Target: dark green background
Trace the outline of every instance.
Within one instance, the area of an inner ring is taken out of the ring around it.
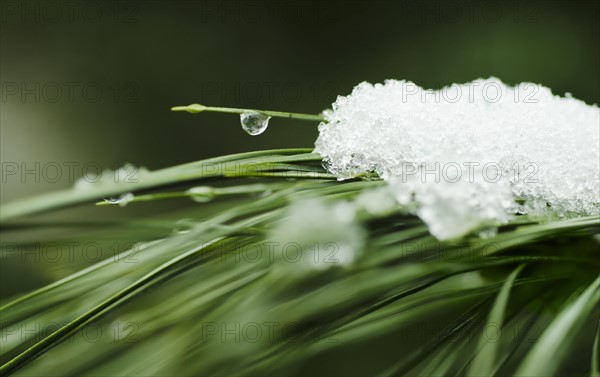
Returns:
[[[79,162],[114,168],[128,161],[152,169],[233,152],[282,147],[312,146],[317,134],[316,124],[275,119],[266,133],[256,138],[243,133],[235,115],[211,114],[193,115],[169,112],[169,106],[192,103],[316,113],[328,107],[338,94],[347,94],[360,81],[378,82],[388,78],[411,80],[423,86],[436,87],[493,75],[511,84],[526,81],[542,83],[561,95],[567,91],[591,104],[600,102],[599,7],[596,1],[431,2],[391,1],[276,2],[272,1],[97,1],[79,2],[71,14],[66,1],[3,1],[1,38],[2,110],[1,115],[2,161],[21,164]],[[2,201],[44,191],[68,187],[74,181],[64,172],[58,183],[32,177],[9,176],[2,185]],[[51,101],[53,93],[43,93],[50,83],[77,83],[72,100],[64,92],[57,102]],[[15,84],[31,87],[40,84],[39,96],[10,94],[7,88]],[[91,83],[103,89],[96,103],[85,98],[80,88]]]

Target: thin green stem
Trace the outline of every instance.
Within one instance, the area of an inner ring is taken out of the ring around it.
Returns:
[[[273,184],[253,184],[225,187],[198,186],[182,192],[169,192],[155,193],[143,195],[137,195],[127,202],[145,202],[165,199],[182,198],[205,198],[207,202],[219,196],[227,196],[262,193],[290,187],[290,183],[277,183]],[[108,206],[116,204],[106,200],[95,203],[98,206]]]
[[[226,172],[229,177],[238,178],[245,177],[264,164],[274,164],[298,162],[314,162],[322,160],[318,154],[310,153],[311,149],[281,149],[256,152],[250,152],[193,162],[150,172],[136,177],[135,182],[108,182],[102,185],[92,185],[83,189],[75,187],[70,189],[48,193],[3,204],[0,214],[0,225],[16,218],[74,205],[98,199],[165,185],[179,183],[194,180],[218,177],[223,177]],[[234,171],[240,173],[235,175]]]
[[[219,107],[211,107],[198,104],[193,104],[186,106],[176,106],[171,108],[172,111],[186,111],[190,113],[198,113],[207,111],[214,112],[240,114],[248,112],[258,112],[272,117],[289,118],[302,120],[315,121],[321,122],[326,120],[323,116],[319,115],[285,112],[265,110],[246,109]]]

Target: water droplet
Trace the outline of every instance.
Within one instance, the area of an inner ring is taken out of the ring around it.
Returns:
[[[126,206],[129,202],[133,201],[135,197],[132,193],[126,193],[117,198],[104,198],[104,201],[110,204],[117,205],[117,204],[122,207]]]
[[[259,112],[253,111],[248,111],[240,114],[240,119],[242,127],[248,134],[253,136],[261,134],[267,129],[269,121],[271,117]]]
[[[118,204],[120,200],[119,198],[115,198],[107,197],[108,198],[104,198],[104,200],[106,203],[113,204]]]
[[[199,186],[197,187],[193,187],[187,190],[187,192],[192,200],[202,203],[211,201],[216,195],[214,191],[211,187],[203,186]]]

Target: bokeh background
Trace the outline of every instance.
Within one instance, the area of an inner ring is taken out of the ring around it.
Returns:
[[[347,94],[360,81],[380,82],[387,78],[404,79],[432,88],[494,75],[511,84],[528,81],[550,86],[558,95],[567,92],[591,104],[600,102],[599,2],[595,1],[506,1],[481,2],[465,1],[222,1],[2,1],[1,52],[2,99],[1,120],[2,202],[50,190],[69,187],[86,169],[115,168],[128,162],[154,169],[217,155],[268,148],[311,147],[317,135],[316,124],[273,119],[267,132],[256,138],[242,132],[236,115],[171,113],[169,107],[197,102],[209,105],[317,113],[329,107],[338,94]]]

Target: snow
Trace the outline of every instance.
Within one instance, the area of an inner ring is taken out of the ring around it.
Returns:
[[[462,84],[456,84],[437,90],[424,89],[411,82],[390,80],[374,85],[364,82],[355,87],[351,95],[338,97],[331,110],[324,112],[326,120],[320,124],[315,151],[323,156],[325,168],[342,179],[366,173],[375,173],[388,182],[398,205],[419,216],[438,239],[457,238],[475,230],[489,229],[507,222],[516,214],[526,213],[537,219],[556,219],[600,213],[600,109],[595,105],[588,105],[567,93],[565,97],[554,95],[550,89],[538,84],[524,83],[511,87],[493,77]]]

